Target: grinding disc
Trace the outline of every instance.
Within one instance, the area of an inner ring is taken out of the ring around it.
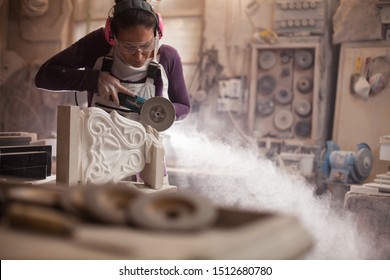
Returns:
[[[310,102],[306,100],[299,100],[295,105],[295,112],[301,117],[306,117],[310,115],[312,110],[312,107]]]
[[[158,97],[149,98],[141,108],[140,117],[140,121],[145,127],[149,125],[155,129],[160,132],[165,130],[169,128],[173,123],[176,117],[175,113],[175,109],[172,103],[166,98],[157,96]]]
[[[293,99],[293,95],[291,91],[286,89],[282,89],[278,90],[275,96],[276,101],[280,104],[282,105],[286,105],[291,103]]]
[[[129,205],[127,214],[130,223],[143,228],[168,231],[189,231],[200,230],[209,227],[216,221],[217,215],[216,209],[205,199],[190,193],[177,192],[175,193],[158,193],[151,195],[146,195],[137,199],[134,203]]]
[[[126,210],[129,204],[132,204],[141,193],[140,192],[130,188],[129,186],[124,186],[114,185],[112,186],[96,186],[89,188],[85,195],[85,199],[86,207],[89,213],[97,220],[104,223],[113,224],[125,224],[127,221],[126,214]]]
[[[297,122],[294,128],[295,134],[300,137],[310,137],[311,131],[311,125],[310,121],[302,120],[298,122]]]
[[[5,194],[5,198],[9,201],[15,201],[25,203],[41,205],[55,207],[60,205],[61,197],[65,190],[58,189],[53,186],[47,187],[36,187],[32,188],[29,186],[23,187],[25,186],[14,186],[16,187],[9,188]]]
[[[82,214],[82,213],[85,209],[84,197],[82,192],[83,188],[81,187],[75,187],[73,188],[69,188],[66,193],[62,196],[61,201],[61,205],[63,209],[73,214],[78,214],[76,215]]]
[[[76,186],[78,187],[74,187],[67,189],[67,191],[62,195],[61,200],[61,205],[64,210],[71,213],[82,217],[89,218],[91,217],[87,209],[85,199],[85,194],[88,190],[88,189],[96,186]]]
[[[306,69],[310,68],[313,64],[313,56],[311,52],[307,50],[300,50],[295,52],[295,62],[297,66],[298,67],[302,69]]]
[[[287,51],[282,51],[280,55],[281,62],[284,64],[285,64],[289,63],[293,55],[293,52],[290,50],[285,50]]]
[[[282,131],[284,130],[288,130],[293,124],[293,117],[292,113],[288,110],[282,110],[278,112],[277,112],[274,117],[274,124],[277,129]]]
[[[286,78],[291,76],[291,71],[290,69],[286,67],[287,68],[284,68],[281,72],[280,77],[282,78]]]
[[[263,95],[268,95],[272,93],[276,87],[276,79],[271,75],[265,75],[259,79],[257,84],[258,90],[259,93]]]
[[[303,77],[304,78],[300,78],[297,82],[297,89],[302,93],[308,93],[312,90],[313,86],[313,82],[311,78]]]
[[[259,58],[258,62],[260,67],[265,70],[271,69],[276,63],[276,56],[274,52],[275,51],[265,50],[267,51],[262,51],[259,57]]]
[[[275,106],[274,102],[271,100],[261,100],[259,101],[258,101],[256,105],[257,105],[257,110],[260,115],[264,116],[268,116],[272,114],[274,112]]]
[[[73,234],[76,224],[76,222],[74,218],[61,211],[46,206],[17,202],[11,202],[7,205],[7,209],[5,218],[10,226],[51,235],[65,236],[69,237]]]
[[[369,177],[370,173],[373,163],[372,154],[370,150],[368,149],[359,149],[361,150],[357,151],[356,158],[355,170],[359,177],[363,180],[367,179]]]

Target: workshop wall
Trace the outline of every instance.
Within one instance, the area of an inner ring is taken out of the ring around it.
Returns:
[[[310,137],[302,137],[294,131],[295,135],[286,138],[297,139],[303,146],[318,145],[323,149],[326,141],[332,139],[340,144],[341,149],[354,152],[358,143],[365,142],[371,147],[374,161],[371,175],[366,181],[372,180],[376,174],[386,172],[389,168],[388,163],[379,160],[379,138],[388,132],[387,114],[388,108],[388,86],[378,94],[373,93],[365,102],[349,93],[350,73],[340,73],[339,69],[353,69],[355,56],[363,56],[365,46],[369,48],[373,58],[379,56],[388,56],[390,50],[388,41],[383,41],[389,33],[386,18],[388,12],[381,15],[375,0],[365,1],[311,1],[323,6],[322,13],[316,15],[317,19],[315,30],[309,32],[295,27],[295,22],[291,23],[291,32],[281,27],[283,17],[289,18],[288,10],[295,10],[295,19],[305,17],[305,15],[297,13],[298,6],[292,7],[294,1],[253,1],[249,0],[233,1],[206,1],[205,12],[205,24],[203,52],[213,53],[212,67],[201,69],[205,73],[199,81],[200,85],[197,91],[191,91],[196,107],[201,111],[199,115],[205,124],[214,119],[218,119],[219,125],[224,122],[232,128],[236,128],[235,123],[239,123],[241,128],[246,129],[245,134],[267,143],[261,136],[266,134],[253,124],[257,120],[261,120],[261,126],[267,128],[275,126],[271,120],[268,126],[263,117],[259,118],[253,95],[257,95],[256,90],[260,71],[256,65],[257,53],[252,51],[254,46],[266,50],[277,50],[300,44],[302,48],[312,38],[319,37],[318,53],[314,65],[318,72],[317,83],[312,106],[313,112]],[[219,80],[234,80],[238,78],[241,82],[240,110],[236,105],[229,107],[230,113],[228,118],[220,107],[221,95],[225,94],[218,85]],[[361,44],[360,48],[352,54],[348,61],[339,62],[339,51],[342,46],[352,42],[356,43],[355,48]],[[264,30],[279,33],[271,40],[260,40],[259,33]],[[276,134],[284,141],[286,133],[276,130]],[[381,119],[378,119],[378,112],[384,112]],[[229,121],[233,115],[235,122]],[[317,21],[323,16],[323,22]],[[271,146],[278,141],[271,141]],[[298,95],[294,92],[296,101]],[[250,67],[255,64],[255,69]],[[287,21],[287,27],[291,22]],[[208,97],[204,97],[206,91]]]
[[[378,40],[381,34],[378,21],[369,20],[370,26],[349,34],[344,26],[356,26],[352,22],[354,15],[362,11],[347,1],[328,0],[307,2],[314,3],[320,12],[314,22],[316,26],[308,32],[301,26],[308,23],[291,21],[293,33],[288,31],[290,22],[282,19],[291,15],[283,6],[288,2],[280,0],[269,1],[263,0],[220,0],[188,1],[170,0],[165,2],[157,9],[163,16],[166,30],[162,43],[171,44],[178,49],[183,61],[185,76],[192,103],[192,114],[187,122],[196,121],[201,127],[206,125],[218,134],[223,135],[225,131],[236,131],[241,135],[262,140],[263,132],[256,128],[257,109],[254,103],[253,77],[259,78],[255,65],[252,49],[254,45],[264,49],[281,49],[293,44],[300,44],[300,48],[304,47],[309,37],[317,40],[314,70],[311,74],[316,77],[315,88],[311,94],[314,115],[311,119],[310,133],[298,139],[313,145],[323,146],[326,140],[332,139],[333,117],[336,104],[336,91],[338,71],[338,53],[340,44],[358,40]],[[68,92],[54,93],[36,89],[33,80],[39,65],[56,53],[91,31],[104,25],[108,10],[112,7],[114,1],[94,0],[42,0],[39,9],[34,9],[35,1],[17,1],[1,0],[0,5],[2,27],[0,31],[1,53],[0,131],[16,130],[38,132],[39,138],[56,137],[56,106],[62,104],[74,104],[74,93]],[[375,1],[363,1],[371,20],[378,17]],[[363,139],[351,139],[345,148],[349,149]],[[85,105],[85,93],[78,93],[78,102]],[[369,114],[365,120],[369,123],[376,122],[376,116]],[[382,133],[384,125],[376,124],[382,128],[373,134]],[[303,8],[294,8],[294,15],[303,16],[296,12]],[[347,132],[348,128],[338,127]],[[296,133],[292,130],[293,140]],[[345,8],[336,10],[339,6]],[[262,30],[267,32],[261,35]]]
[[[348,181],[352,168],[360,161],[358,168],[365,169],[370,162],[367,158],[368,149],[362,149],[355,153],[357,144],[364,142],[370,145],[374,163],[370,176],[355,184],[370,182],[377,176],[377,181],[388,181],[390,168],[388,158],[379,159],[379,137],[389,133],[390,75],[390,1],[362,0],[166,0],[157,10],[162,14],[165,25],[165,34],[161,42],[177,47],[183,63],[186,81],[192,104],[192,111],[188,118],[163,134],[168,139],[166,163],[171,184],[206,194],[214,203],[257,210],[288,211],[301,218],[317,239],[317,250],[308,258],[389,258],[388,194],[381,193],[375,188],[361,190]],[[39,66],[47,59],[90,32],[103,26],[114,0],[0,0],[0,71],[0,131],[23,131],[37,133],[39,139],[57,137],[57,105],[75,105],[75,92],[51,92],[35,88],[34,78]],[[332,161],[323,150],[327,140],[334,140],[342,150],[336,155],[334,176],[324,173],[322,163]],[[336,210],[344,209],[355,213],[360,229],[356,231],[345,212],[329,211],[328,202]],[[85,107],[86,93],[76,93],[79,104]],[[386,79],[380,78],[370,84],[373,74],[383,74]],[[373,234],[370,242],[362,241],[366,232]],[[382,15],[376,2],[386,2]],[[363,91],[355,88],[357,80],[363,81]],[[353,186],[353,193],[344,196]]]
[[[29,131],[37,133],[39,138],[56,137],[56,111],[58,105],[75,104],[75,94],[71,92],[65,92],[57,93],[40,90],[35,87],[34,78],[39,67],[44,61],[90,32],[98,28],[103,27],[109,11],[115,0],[110,1],[100,0],[93,1],[81,0],[46,0],[38,1],[38,4],[33,1],[16,1],[2,0],[0,4],[1,12],[1,68],[0,131]],[[191,84],[198,61],[202,35],[204,6],[202,1],[177,1],[172,0],[164,4],[163,8],[156,7],[163,17],[165,26],[165,35],[161,42],[173,45],[179,50],[182,60],[187,84]],[[80,105],[86,106],[86,92],[77,93],[77,100]],[[40,4],[39,8],[34,6]]]
[[[35,75],[40,65],[49,57],[68,46],[71,42],[73,0],[30,1],[9,1],[5,0],[0,3],[2,17],[1,72],[0,111],[0,131],[24,131],[37,133],[39,138],[51,138],[56,136],[56,115],[57,105],[71,103],[72,95],[63,93],[51,93],[36,88],[34,81]]]

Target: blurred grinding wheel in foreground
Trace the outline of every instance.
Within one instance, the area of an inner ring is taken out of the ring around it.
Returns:
[[[58,196],[53,200],[52,192],[40,192],[43,197],[39,200],[29,194],[39,186],[24,185],[16,192],[8,192],[15,189],[16,185],[0,182],[1,206],[4,213],[0,227],[0,259],[109,259],[136,259],[140,260],[179,259],[293,259],[304,258],[313,245],[313,239],[310,233],[295,216],[260,211],[253,211],[213,205],[208,199],[190,191],[148,193],[133,192],[135,186],[127,185],[78,185],[70,188],[65,187],[55,192]],[[44,187],[56,189],[57,185],[49,185]]]
[[[217,217],[217,212],[210,202],[204,198],[187,193],[179,192],[175,193],[163,193],[145,196],[137,200],[130,204],[128,210],[129,218],[129,222],[146,229],[180,231],[195,231],[207,228],[213,224]]]

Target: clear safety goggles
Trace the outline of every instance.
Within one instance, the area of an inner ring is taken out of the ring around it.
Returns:
[[[141,52],[143,54],[149,53],[153,50],[155,46],[155,41],[153,37],[151,40],[140,42],[122,42],[117,40],[117,45],[120,51],[120,52],[133,55],[137,53],[137,52]]]

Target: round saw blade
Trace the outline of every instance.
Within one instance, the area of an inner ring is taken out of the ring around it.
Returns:
[[[149,125],[155,129],[160,132],[165,130],[169,128],[173,123],[175,119],[175,109],[172,103],[166,98],[159,96],[148,99],[141,108],[140,115],[140,121],[145,127]]]

